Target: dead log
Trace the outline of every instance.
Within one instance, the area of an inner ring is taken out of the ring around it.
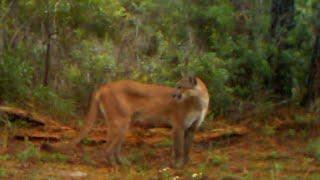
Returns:
[[[54,120],[47,116],[41,115],[37,113],[21,109],[21,108],[5,106],[0,106],[0,113],[3,113],[8,115],[9,116],[17,117],[17,118],[21,119],[38,124],[44,126],[44,125],[55,126],[61,126],[61,124],[57,122],[59,121]]]
[[[196,134],[195,138],[195,142],[199,143],[201,142],[205,142],[217,140],[230,137],[241,136],[248,134],[249,130],[245,127],[230,127],[228,128],[214,129],[208,132],[205,132]]]
[[[19,140],[27,138],[32,141],[47,140],[56,142],[59,141],[67,141],[77,136],[79,134],[74,130],[68,127],[64,127],[59,131],[57,126],[52,129],[48,128],[43,128],[28,130],[21,131],[16,133],[14,137]],[[171,131],[166,128],[156,128],[152,129],[144,130],[140,129],[137,130],[133,129],[126,137],[126,143],[132,145],[143,144],[147,144],[152,146],[162,142],[166,138],[171,140]],[[236,136],[242,136],[248,134],[248,129],[244,127],[228,127],[230,128],[225,128],[202,132],[197,132],[195,136],[195,143],[207,142],[222,139],[227,137]],[[89,136],[85,139],[92,144],[99,144],[107,142],[106,135],[107,133],[106,128],[101,128],[97,129],[93,129]],[[141,132],[138,135],[137,132]]]
[[[58,124],[59,120],[56,120],[44,115],[42,115],[38,113],[30,111],[15,107],[7,106],[0,106],[0,114],[3,113],[15,119],[20,119],[43,126],[51,126],[60,127],[63,125],[59,123]],[[138,121],[134,120],[131,125],[135,127],[140,127],[148,129],[151,128],[160,127],[167,128],[171,128],[170,124],[166,122],[154,121]]]
[[[31,141],[36,140],[40,140],[53,141],[57,141],[61,140],[61,136],[60,134],[56,134],[41,132],[36,132],[38,133],[33,132],[31,133],[20,133],[15,135],[15,138],[19,140],[23,140],[27,139]]]
[[[70,127],[62,125],[58,121],[54,120],[49,117],[33,112],[28,111],[20,108],[4,106],[0,106],[0,113],[2,113],[22,119],[27,121],[34,122],[41,125],[40,127],[35,127],[31,129],[21,129],[15,133],[14,137],[19,140],[23,140],[26,138],[32,141],[51,141],[58,142],[72,139],[78,135],[77,131]],[[128,144],[146,144],[153,145],[162,142],[164,138],[171,139],[171,131],[167,128],[171,128],[168,124],[161,122],[156,124],[156,126],[154,122],[139,122],[135,121],[133,125],[132,131],[127,135],[126,140]],[[230,128],[217,129],[209,131],[201,132],[200,131],[196,133],[195,140],[196,143],[211,141],[226,137],[235,136],[242,136],[248,133],[247,128],[243,127],[228,127]],[[106,142],[107,128],[105,127],[100,127],[92,130],[87,140],[93,144],[98,144]]]

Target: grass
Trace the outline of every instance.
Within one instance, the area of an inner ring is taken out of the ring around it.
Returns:
[[[140,149],[134,149],[132,150],[131,150],[127,157],[123,160],[125,160],[125,166],[129,166],[132,165],[136,168],[137,172],[142,173],[143,173],[150,170],[153,167],[150,167],[150,162],[149,162],[146,160],[147,152],[143,151]]]
[[[265,127],[263,129],[263,134],[267,136],[271,136],[275,135],[276,131],[275,128],[269,125],[265,125]]]
[[[208,163],[211,165],[215,166],[219,166],[223,164],[228,161],[228,157],[225,155],[216,155],[210,154],[212,155],[209,155]]]
[[[290,157],[287,155],[287,154],[276,151],[273,151],[267,154],[266,155],[263,159],[266,160],[273,160],[286,159]]]
[[[134,149],[132,150],[131,150],[127,157],[127,158],[130,162],[135,163],[141,161],[141,159],[143,159],[144,154],[142,153],[144,152],[138,149]]]
[[[309,154],[310,154],[316,158],[319,164],[320,162],[320,137],[317,138],[309,143],[306,148],[306,152]]]
[[[306,115],[294,115],[293,120],[298,123],[312,124],[313,123],[317,120],[317,117],[313,116],[315,115],[308,114],[304,114]]]
[[[96,165],[96,162],[92,159],[91,158],[88,154],[89,153],[84,153],[82,157],[82,161],[86,163],[87,164],[92,165]]]
[[[165,138],[157,144],[155,146],[156,148],[167,147],[171,147],[173,144],[172,140],[168,138]]]
[[[64,163],[68,161],[69,159],[70,158],[66,155],[59,153],[54,153],[40,152],[40,150],[34,145],[30,142],[26,141],[26,148],[22,151],[16,154],[16,158],[20,161],[27,161],[29,160],[47,162],[59,162]]]
[[[309,178],[311,180],[319,180],[320,178],[320,174],[316,173],[312,174]]]
[[[31,143],[27,141],[26,142],[26,147],[23,151],[18,153],[16,156],[18,160],[22,161],[26,161],[31,159],[35,160],[39,160],[40,158],[40,153],[38,149]]]
[[[164,168],[159,170],[159,175],[161,178],[162,179],[166,180],[170,178],[171,174],[169,170],[169,168]]]
[[[33,126],[34,124],[25,120],[21,119],[15,119],[12,123],[11,127],[12,126],[14,128],[29,128]]]
[[[0,161],[6,161],[10,159],[12,157],[8,154],[0,154]]]
[[[271,153],[267,155],[265,159],[267,160],[271,160],[280,159],[278,158],[282,155],[278,154],[280,153],[276,151],[272,151]]]
[[[89,138],[85,138],[81,140],[81,144],[86,145],[92,145],[94,142],[88,139]]]
[[[272,180],[276,180],[280,179],[279,176],[279,175],[283,168],[283,165],[279,163],[274,163],[272,169],[270,171],[270,179]]]
[[[40,154],[40,158],[39,159],[43,162],[58,162],[65,163],[70,159],[69,156],[59,153],[51,153],[43,152]]]
[[[1,168],[0,169],[0,178],[5,178],[7,175],[7,171],[5,169]]]

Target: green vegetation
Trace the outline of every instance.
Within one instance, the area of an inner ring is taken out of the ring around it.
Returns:
[[[9,160],[11,158],[9,154],[1,154],[0,157],[0,161],[2,161]]]
[[[35,145],[28,141],[26,141],[25,144],[25,149],[20,152],[19,151],[16,155],[16,158],[20,161],[27,161],[31,160],[33,161],[52,162],[59,162],[64,163],[68,161],[69,159],[70,158],[66,155],[59,153],[54,153],[40,152],[40,150]],[[6,157],[5,155],[3,158],[7,158]],[[10,156],[7,157],[8,159]],[[1,157],[3,156],[0,156]]]
[[[22,161],[33,160],[39,160],[40,158],[40,153],[38,149],[31,143],[27,141],[26,142],[26,148],[22,151],[20,152],[16,155],[18,160]]]
[[[270,171],[270,177],[272,180],[276,180],[279,179],[279,175],[280,171],[284,168],[283,167],[282,165],[278,163],[274,163],[274,164],[271,170]]]
[[[172,140],[173,139],[166,138],[165,137],[162,141],[156,144],[155,143],[155,147],[171,147],[173,143]]]
[[[1,32],[0,45],[0,99],[5,102],[28,106],[64,120],[75,114],[83,114],[91,93],[100,84],[120,79],[132,79],[140,81],[173,85],[178,78],[181,71],[192,70],[207,83],[211,96],[211,111],[215,116],[226,113],[231,106],[237,106],[238,102],[254,102],[264,118],[273,108],[272,104],[284,101],[300,103],[309,91],[307,80],[311,75],[309,69],[315,35],[313,29],[317,28],[317,0],[293,1],[293,4],[276,4],[272,1],[214,1],[204,0],[195,2],[178,0],[174,1],[120,0],[122,1],[108,0],[61,1],[57,0],[39,2],[34,0],[18,1],[4,1],[0,3]],[[287,13],[269,11],[271,6],[292,6],[285,23],[277,21],[277,13]],[[238,109],[243,112],[247,109]]]
[[[265,125],[264,130],[263,128],[263,133],[267,136],[271,136],[275,135],[276,131],[275,128],[269,125]]]
[[[209,163],[215,166],[217,166],[221,165],[227,161],[228,161],[228,158],[224,156],[216,155],[211,155],[211,157],[209,157]]]
[[[1,168],[0,169],[0,178],[3,178],[7,176],[6,170]]]
[[[320,163],[320,138],[316,138],[318,139],[314,139],[312,142],[311,141],[307,147],[307,152],[311,154],[316,158],[319,163]]]
[[[164,169],[160,169],[159,172],[161,179],[166,179],[164,180],[170,179],[171,173],[169,172],[169,168],[162,168]]]
[[[44,162],[59,162],[64,163],[68,161],[69,159],[70,158],[66,155],[59,153],[50,153],[42,152],[39,159]]]

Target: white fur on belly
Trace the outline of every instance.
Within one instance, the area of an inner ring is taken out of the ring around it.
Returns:
[[[197,128],[201,125],[204,120],[207,113],[208,108],[209,104],[209,99],[203,98],[201,99],[203,100],[201,100],[203,108],[200,115],[200,118],[197,124]]]
[[[100,103],[99,101],[99,106],[100,110],[102,113],[105,119],[107,118],[107,114],[105,110],[104,106],[101,101]]]
[[[207,96],[201,96],[200,93],[200,87],[196,87],[197,91],[191,91],[191,95],[194,96],[199,97],[200,99],[201,106],[202,110],[200,111],[194,111],[190,112],[185,120],[185,127],[188,128],[196,121],[197,121],[197,128],[201,125],[204,120],[208,110],[209,102],[209,97]]]
[[[199,120],[200,116],[201,116],[199,112],[197,111],[192,111],[194,112],[190,112],[187,116],[184,122],[185,128],[189,128],[195,121]]]
[[[197,128],[201,125],[205,118],[207,109],[205,109],[201,111],[200,118],[198,122],[197,123]]]

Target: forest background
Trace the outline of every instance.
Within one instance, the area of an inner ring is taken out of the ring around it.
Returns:
[[[66,121],[71,117],[84,115],[92,92],[101,84],[121,79],[133,79],[141,82],[156,83],[174,86],[182,71],[193,71],[207,83],[211,97],[211,117],[222,115],[240,114],[253,107],[265,112],[270,111],[280,104],[293,104],[316,108],[319,93],[320,47],[319,37],[320,25],[320,3],[316,0],[201,0],[197,1],[189,0],[119,0],[23,0],[0,0],[0,103],[5,104],[14,104],[42,112]],[[233,119],[239,119],[239,116],[234,116]]]

